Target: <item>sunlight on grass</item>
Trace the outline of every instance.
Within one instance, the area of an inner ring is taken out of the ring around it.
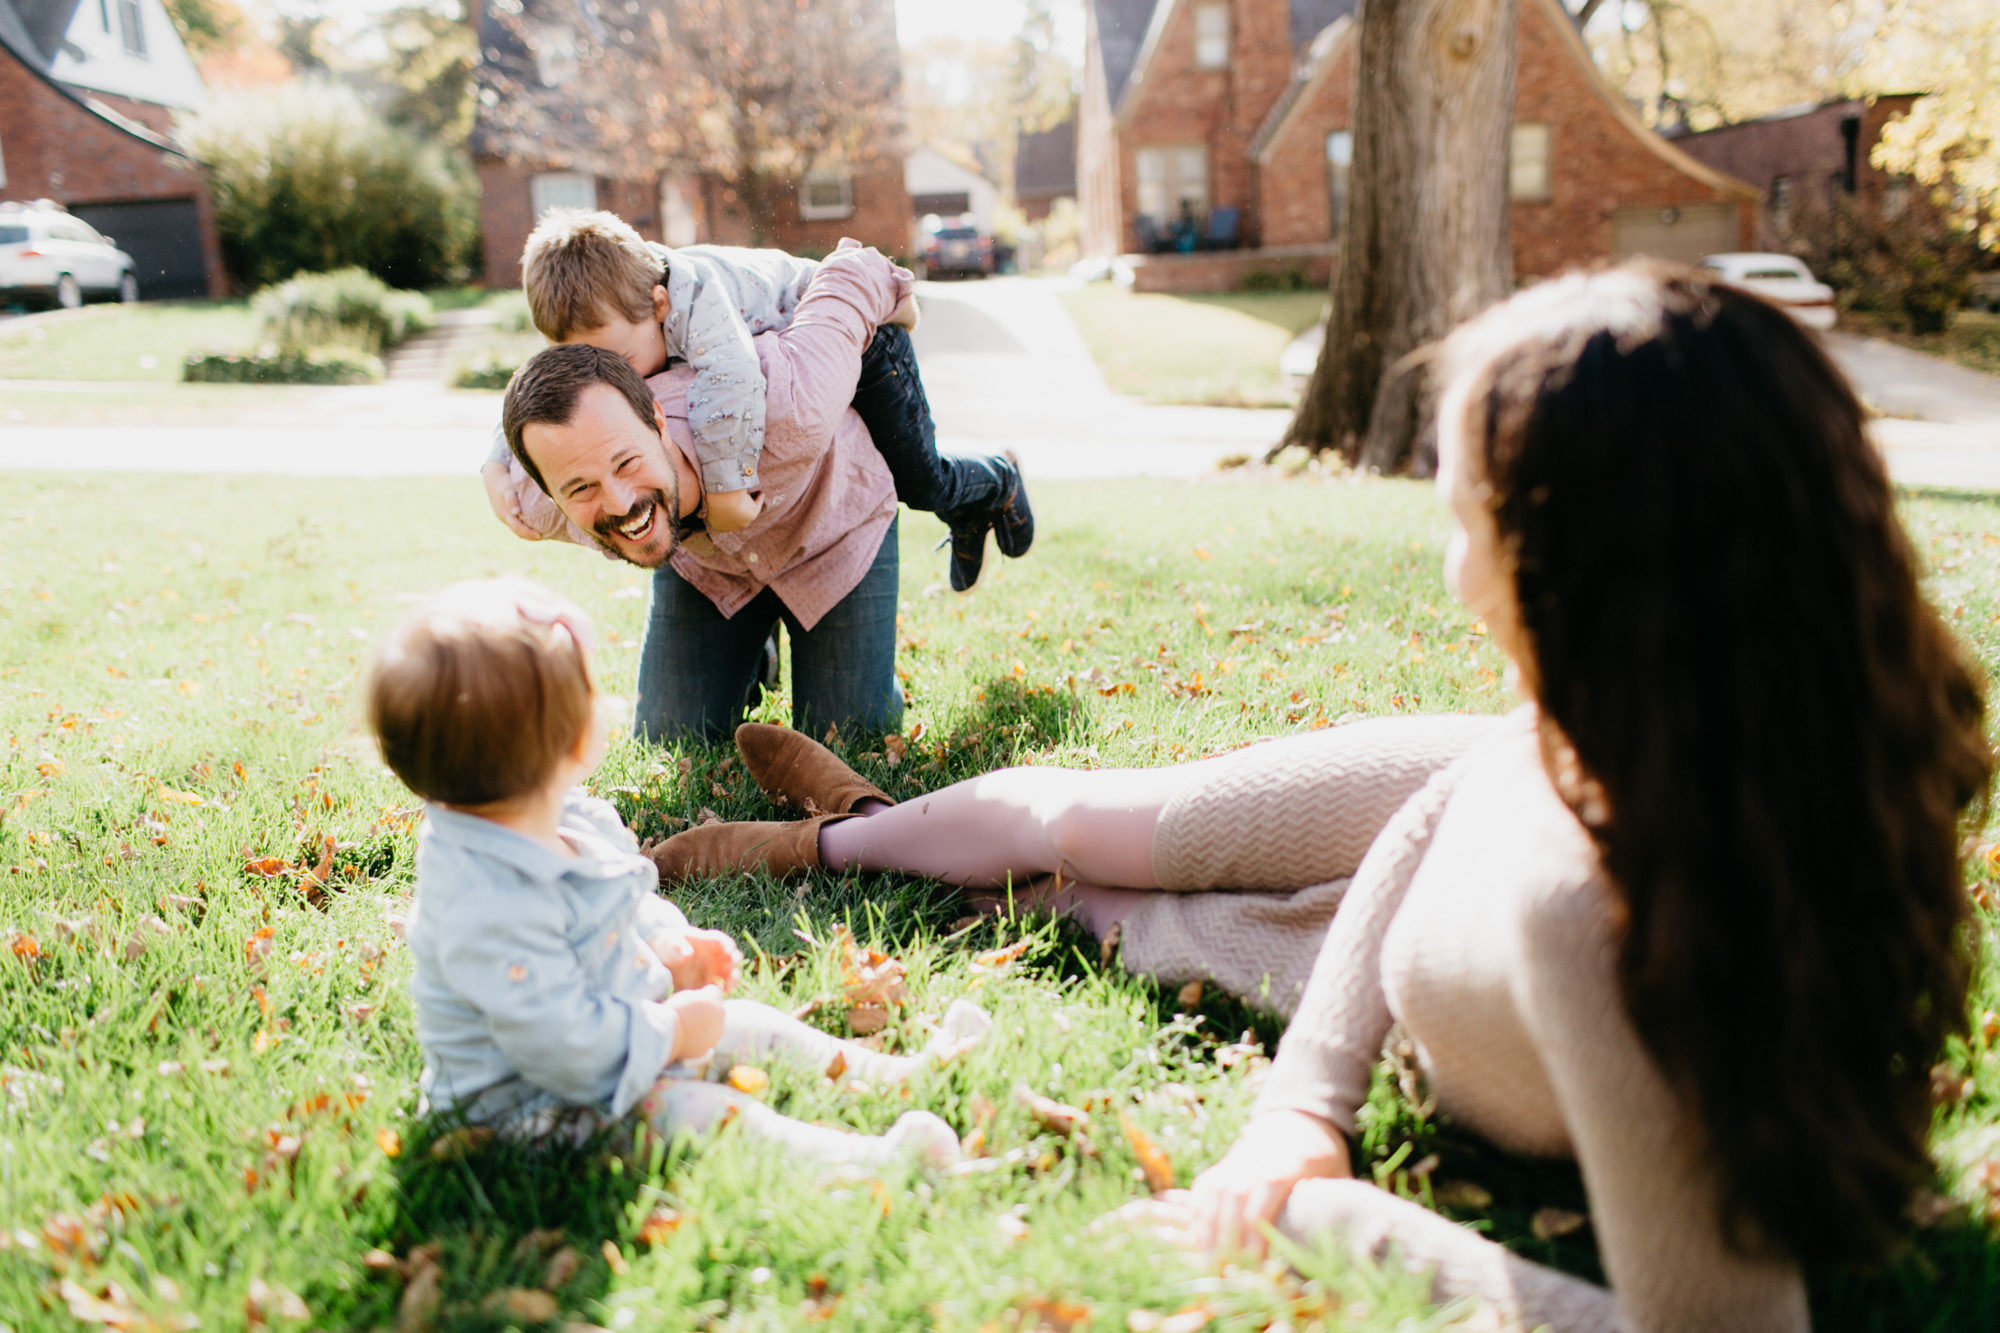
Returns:
[[[875,1130],[917,1104],[980,1136],[993,1169],[960,1177],[831,1182],[811,1178],[727,1135],[698,1151],[612,1134],[577,1149],[478,1146],[415,1117],[418,1054],[395,919],[407,911],[417,819],[358,726],[358,677],[373,644],[414,599],[456,578],[517,571],[549,582],[597,616],[606,689],[632,690],[647,578],[574,549],[518,543],[491,521],[477,482],[94,477],[87,485],[17,473],[0,516],[0,876],[0,1322],[13,1331],[77,1328],[76,1311],[174,1327],[391,1327],[414,1303],[436,1329],[552,1328],[573,1317],[620,1330],[1083,1328],[1162,1327],[1134,1310],[1214,1329],[1447,1329],[1473,1312],[1428,1310],[1412,1279],[1315,1259],[1302,1280],[1254,1270],[1214,1277],[1149,1237],[1088,1224],[1147,1189],[1121,1115],[1164,1150],[1181,1185],[1222,1152],[1246,1116],[1277,1025],[1214,993],[1189,1001],[1102,964],[1094,942],[1047,920],[967,924],[956,896],[909,877],[718,880],[678,895],[696,923],[732,929],[753,956],[746,993],[791,1010],[839,993],[824,941],[840,921],[905,961],[912,991],[885,1040],[914,1047],[952,998],[970,993],[996,1015],[1000,1037],[896,1096],[773,1071],[770,1100],[793,1115]],[[1274,484],[1221,480],[1038,486],[1041,539],[1026,561],[990,560],[986,583],[967,597],[947,593],[935,519],[905,514],[899,660],[911,701],[900,747],[858,735],[844,749],[859,769],[899,798],[1003,764],[1162,764],[1361,715],[1509,707],[1495,652],[1439,581],[1443,529],[1429,487],[1387,481]],[[2000,981],[1988,967],[1974,1003],[1974,1040],[1952,1053],[1951,1077],[1971,1080],[1939,1114],[1952,1197],[1907,1264],[1876,1277],[1821,1275],[1818,1329],[1985,1328],[2000,1304],[2000,1246],[1977,1218],[2000,1191],[2000,1052]],[[2000,670],[2000,501],[1919,497],[1906,506],[1937,599],[1994,674]],[[721,751],[624,743],[591,784],[645,830],[698,816],[779,817]],[[1412,1122],[1384,1084],[1378,1165],[1429,1134],[1492,1197],[1485,1211],[1452,1211],[1526,1253],[1588,1271],[1588,1240],[1545,1254],[1521,1219],[1576,1198],[1575,1171],[1457,1145],[1448,1128]],[[1087,1147],[1036,1122],[1015,1095],[1018,1084],[1090,1112]],[[983,964],[979,951],[1023,940],[1023,957]],[[809,1021],[836,1025],[841,1006],[817,1004]],[[333,838],[329,877],[307,876]],[[1977,889],[2000,894],[2000,861]]]
[[[95,305],[21,328],[0,325],[0,378],[178,382],[185,357],[194,352],[244,346],[254,335],[256,323],[244,301],[222,302],[177,302]]]
[[[1134,293],[1106,282],[1060,295],[1111,389],[1153,402],[1237,406],[1289,406],[1296,398],[1279,380],[1278,355],[1294,335],[1318,321],[1326,298],[1321,292],[1179,296]]]

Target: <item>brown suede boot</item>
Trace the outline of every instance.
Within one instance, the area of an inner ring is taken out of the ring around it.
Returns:
[[[741,872],[761,872],[783,877],[821,868],[817,837],[821,824],[850,815],[825,815],[798,821],[757,822],[722,822],[700,825],[660,841],[646,843],[642,849],[655,863],[662,885]]]
[[[766,794],[817,814],[849,814],[858,801],[870,798],[891,806],[896,802],[807,735],[787,727],[744,722],[735,732],[735,741],[748,770]]]

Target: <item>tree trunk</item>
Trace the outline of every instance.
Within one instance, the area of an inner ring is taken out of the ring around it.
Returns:
[[[1353,154],[1325,343],[1305,395],[1281,445],[1337,450],[1352,464],[1374,471],[1428,473],[1434,466],[1428,375],[1410,355],[1511,290],[1508,165],[1515,88],[1518,0],[1361,0],[1352,114]]]

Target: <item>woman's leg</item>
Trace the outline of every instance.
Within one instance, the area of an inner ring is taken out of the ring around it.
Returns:
[[[888,808],[867,801],[867,818],[829,822],[819,831],[821,861],[828,869],[901,870],[975,888],[1023,887],[1035,876],[1054,873],[1104,886],[1159,888],[1152,869],[1152,845],[1160,812],[1199,764],[1166,768],[1081,770],[1031,767],[1000,769]]]

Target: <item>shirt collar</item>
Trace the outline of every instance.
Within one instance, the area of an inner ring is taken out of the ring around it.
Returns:
[[[578,853],[575,857],[562,856],[530,838],[494,821],[433,803],[426,803],[426,836],[447,845],[491,856],[516,866],[536,879],[553,879],[571,876],[594,879],[629,873],[635,858],[607,845],[602,837],[575,813],[576,792],[567,797],[560,826]]]

